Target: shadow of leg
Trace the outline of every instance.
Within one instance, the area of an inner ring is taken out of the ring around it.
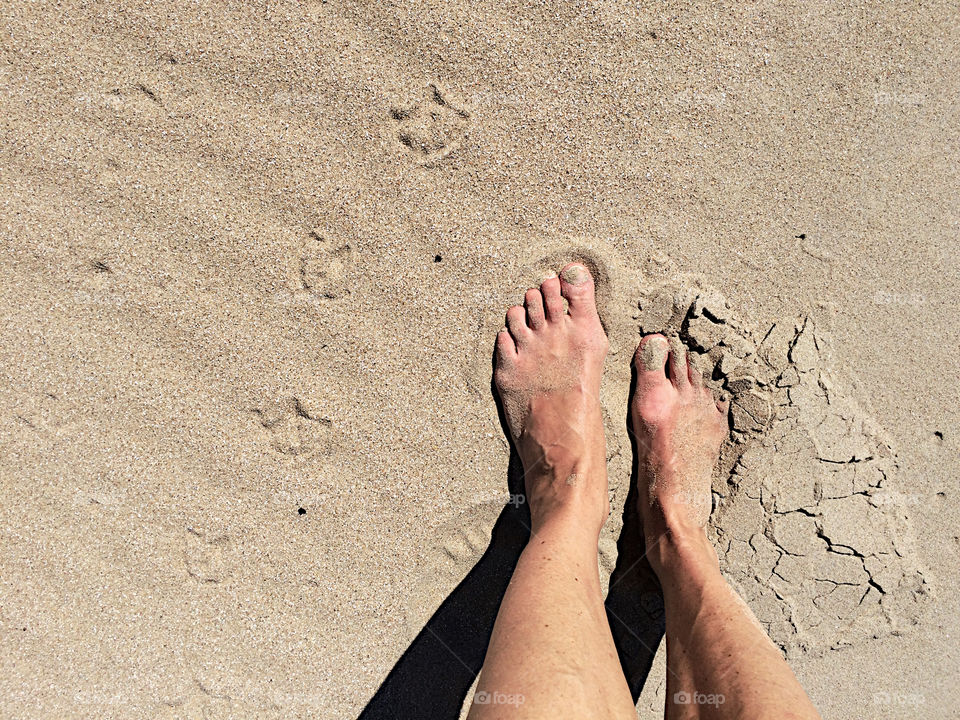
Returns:
[[[646,548],[638,506],[638,449],[628,412],[627,423],[633,449],[633,464],[630,487],[623,512],[623,526],[618,542],[618,554],[616,566],[611,576],[608,593],[605,603],[608,619],[623,670],[636,703],[651,668],[654,657],[665,633],[665,621],[663,597],[659,581],[646,558]],[[631,388],[636,388],[635,368]],[[634,402],[632,389],[628,408]]]
[[[500,603],[521,552],[529,537],[529,513],[525,504],[513,503],[503,508],[493,529],[489,546],[475,566],[440,606],[398,661],[360,716],[360,720],[419,720],[427,718],[457,720],[465,697],[482,666]],[[520,496],[523,492],[522,470],[516,454],[512,452],[507,477],[512,496]]]
[[[638,699],[665,631],[665,619],[662,593],[658,579],[644,556],[645,548],[640,522],[635,509],[636,491],[632,488],[628,495],[623,528],[618,543],[618,557],[616,566],[611,576],[609,590],[605,603],[608,619],[623,670],[634,701]]]

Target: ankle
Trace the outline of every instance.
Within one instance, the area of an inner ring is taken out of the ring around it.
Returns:
[[[651,566],[663,583],[675,576],[688,576],[694,573],[719,572],[718,558],[715,550],[707,537],[704,528],[690,521],[689,516],[681,512],[667,512],[659,518],[660,522],[649,522],[645,516],[644,529],[647,556]]]
[[[543,521],[532,523],[529,546],[540,547],[548,547],[554,550],[560,550],[572,557],[576,556],[582,558],[597,556],[600,532],[593,524],[585,522],[582,518],[570,515],[554,515]]]
[[[564,463],[542,462],[540,467],[532,466],[526,475],[525,482],[532,524],[534,528],[555,522],[562,525],[581,525],[594,528],[598,534],[609,513],[609,504],[605,461],[587,457]]]
[[[541,497],[535,502],[531,502],[531,529],[534,534],[553,534],[582,539],[596,544],[603,525],[609,513],[609,504],[605,491],[602,497],[597,496],[595,492],[587,492],[585,488],[568,488],[560,498],[551,493],[549,497]]]

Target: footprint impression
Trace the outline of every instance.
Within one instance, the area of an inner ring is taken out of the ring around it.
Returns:
[[[353,245],[349,242],[337,240],[335,236],[318,228],[309,231],[308,236],[294,259],[291,286],[294,293],[304,293],[312,295],[323,300],[335,299],[349,293],[348,282],[349,276],[355,262]]]
[[[263,430],[272,450],[280,456],[293,460],[302,459],[318,454],[326,454],[330,452],[332,425],[331,420],[308,408],[302,400],[294,395],[272,402],[264,403],[249,411]]]
[[[447,158],[460,147],[468,125],[470,113],[452,102],[449,93],[432,83],[427,86],[424,98],[405,106],[392,108],[391,116],[396,125],[396,136],[399,143],[417,162],[426,167],[434,167]]]

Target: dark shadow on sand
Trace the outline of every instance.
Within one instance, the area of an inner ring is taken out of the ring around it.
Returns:
[[[489,547],[464,580],[451,592],[405,651],[360,715],[358,720],[458,720],[466,695],[481,669],[499,607],[519,556],[529,538],[529,512],[526,504],[506,504],[493,527]],[[618,542],[618,562],[611,579],[606,605],[613,637],[635,702],[638,697],[664,633],[662,596],[659,583],[644,556],[643,537],[636,508],[636,450],[635,446],[633,476],[624,514],[624,527]],[[512,445],[506,483],[512,497],[524,493],[522,466]],[[502,406],[491,384],[504,434],[509,437]]]
[[[525,503],[507,503],[500,513],[492,531],[490,544],[478,562],[438,608],[395,665],[361,714],[358,720],[457,720],[468,692],[481,669],[500,604],[521,552],[529,539],[529,511]],[[511,497],[524,496],[522,465],[512,444],[507,475],[507,485]],[[502,432],[510,438],[502,405],[491,380],[491,392],[497,407]]]
[[[507,504],[496,522],[489,547],[471,571],[440,606],[398,661],[360,716],[361,720],[422,720],[427,718],[457,720],[465,697],[481,668],[500,603],[519,556],[528,538],[527,522],[519,517],[524,511]]]

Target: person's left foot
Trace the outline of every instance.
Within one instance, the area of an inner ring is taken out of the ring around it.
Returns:
[[[575,263],[567,265],[558,277],[545,278],[540,288],[527,290],[524,306],[510,307],[506,316],[507,328],[497,335],[494,381],[502,402],[514,444],[523,464],[526,489],[534,532],[553,516],[566,516],[599,531],[608,513],[604,432],[599,397],[602,366],[609,345],[596,309],[593,279],[585,266]]]
[[[715,399],[710,389],[705,386],[700,371],[691,363],[686,350],[679,338],[668,339],[659,333],[643,337],[635,355],[636,383],[631,409],[633,432],[637,441],[639,494],[638,503],[649,548],[668,532],[674,536],[689,535],[701,538],[711,510],[711,479],[722,443],[728,432],[727,419],[728,403]],[[655,568],[659,571],[654,553],[648,555]]]

